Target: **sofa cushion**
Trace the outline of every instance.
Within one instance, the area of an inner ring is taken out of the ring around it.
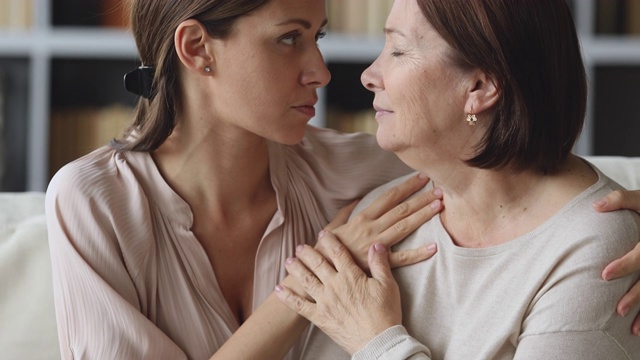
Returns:
[[[60,359],[60,355],[57,335],[52,287],[51,269],[44,211],[44,193],[0,193],[0,346],[0,357],[6,359]]]
[[[632,190],[640,189],[640,157],[603,156],[597,156],[593,157],[586,157],[584,158],[600,169],[602,172],[625,188]]]

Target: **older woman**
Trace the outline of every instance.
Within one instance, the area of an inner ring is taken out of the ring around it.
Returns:
[[[298,280],[312,299],[301,298],[282,285],[276,290],[283,301],[315,324],[356,359],[507,359],[631,359],[640,355],[640,342],[630,332],[633,317],[620,317],[614,313],[615,304],[638,279],[637,273],[607,283],[600,278],[605,265],[634,248],[640,235],[640,218],[629,210],[604,215],[594,212],[591,203],[620,187],[587,162],[570,153],[582,127],[586,105],[586,80],[578,38],[565,0],[538,0],[525,3],[507,0],[396,0],[386,25],[386,43],[384,51],[362,76],[363,84],[374,93],[379,145],[397,154],[408,165],[431,176],[434,185],[443,189],[444,210],[409,237],[399,248],[435,240],[440,251],[430,261],[394,271],[396,284],[386,263],[386,248],[380,244],[371,248],[370,261],[372,278],[359,269],[331,234],[321,237],[328,249],[328,260],[309,246],[300,246],[296,258],[287,261],[287,270]],[[316,329],[307,346],[307,358],[335,359],[347,355]],[[377,197],[394,182],[373,192],[361,202],[361,207]]]

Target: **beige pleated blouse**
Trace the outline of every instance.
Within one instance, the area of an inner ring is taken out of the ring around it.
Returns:
[[[117,153],[108,147],[104,147],[67,165],[55,175],[47,190],[46,210],[53,270],[54,293],[60,345],[63,359],[208,359],[239,327],[220,290],[207,255],[191,231],[193,216],[188,204],[173,191],[161,176],[150,154],[138,152]],[[301,242],[313,242],[317,234],[341,207],[379,185],[411,171],[392,154],[382,151],[371,136],[360,134],[343,135],[329,130],[309,127],[304,140],[296,146],[269,144],[271,180],[277,194],[278,208],[262,239],[255,259],[245,259],[255,262],[254,309],[270,294],[274,287],[285,275],[284,262]],[[289,359],[298,359],[303,344],[298,343],[288,355]]]

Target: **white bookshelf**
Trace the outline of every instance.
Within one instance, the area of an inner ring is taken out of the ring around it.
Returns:
[[[69,27],[54,28],[51,24],[51,0],[30,0],[34,2],[33,26],[30,30],[21,32],[0,30],[0,67],[3,59],[22,59],[28,63],[28,93],[24,94],[27,104],[27,114],[22,115],[28,126],[26,153],[26,178],[25,191],[44,191],[49,181],[49,129],[52,69],[52,59],[61,58],[115,60],[136,59],[136,50],[132,37],[124,30],[114,30],[109,28]],[[594,34],[594,20],[595,2],[590,0],[574,0],[574,13],[582,44],[591,87],[588,113],[586,126],[577,146],[576,152],[586,155],[592,154],[593,145],[593,97],[597,95],[597,84],[593,82],[595,66],[606,64],[619,64],[640,66],[640,38],[612,37],[601,37]],[[383,47],[384,39],[379,37],[330,34],[319,43],[328,64],[339,62],[345,63],[349,62],[367,64],[375,59]],[[312,122],[318,125],[325,125],[326,96],[323,89],[316,118]]]
[[[595,135],[594,131],[594,107],[595,99],[598,95],[598,85],[595,78],[595,69],[599,66],[623,65],[640,66],[640,37],[602,35],[596,34],[595,24],[596,4],[595,0],[573,0],[574,18],[580,39],[586,66],[589,85],[589,98],[586,122],[582,134],[576,147],[576,153],[584,155],[593,155]],[[630,116],[640,120],[640,114],[629,114]],[[637,93],[638,99],[640,99],[640,92]]]

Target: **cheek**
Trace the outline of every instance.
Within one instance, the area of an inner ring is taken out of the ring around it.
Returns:
[[[399,113],[398,126],[402,131],[415,136],[422,132],[432,120],[432,115],[433,105],[427,89],[421,86],[407,87],[405,91],[398,94],[399,96],[398,100],[402,102]]]

